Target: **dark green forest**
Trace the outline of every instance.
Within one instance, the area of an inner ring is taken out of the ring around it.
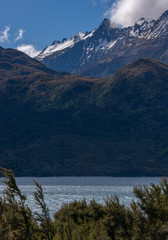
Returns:
[[[98,79],[59,72],[55,72],[35,60],[16,50],[0,48],[0,166],[14,171],[17,176],[141,176],[166,176],[168,171],[168,129],[167,125],[168,113],[168,65],[151,59],[141,59],[118,70],[115,75],[104,79]]]
[[[95,240],[163,240],[168,238],[168,179],[164,178],[163,177],[159,185],[152,184],[149,186],[138,186],[134,187],[133,192],[137,200],[132,202],[128,208],[121,204],[117,196],[112,196],[109,198],[105,199],[104,205],[98,204],[94,199],[88,204],[85,199],[79,202],[75,201],[69,204],[64,204],[60,210],[54,214],[54,218],[51,218],[48,207],[45,202],[42,186],[34,180],[36,190],[34,193],[34,200],[39,208],[39,212],[33,212],[28,206],[26,202],[26,196],[22,194],[16,183],[13,171],[5,169],[0,169],[4,176],[5,189],[2,197],[0,197],[0,239],[3,240]]]

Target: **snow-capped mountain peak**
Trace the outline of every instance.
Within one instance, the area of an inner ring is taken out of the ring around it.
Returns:
[[[74,35],[74,39],[77,41],[79,41],[83,39],[85,35],[84,33],[80,32],[78,32],[78,33]]]
[[[94,68],[93,75],[97,76],[99,69],[94,66],[106,63],[107,64],[112,61],[114,66],[111,64],[108,70],[112,72],[122,66],[141,57],[155,57],[159,60],[168,61],[168,10],[158,19],[154,20],[142,17],[131,27],[122,28],[111,23],[109,19],[105,18],[102,22],[99,27],[90,32],[84,33],[80,32],[76,34],[71,38],[67,39],[63,39],[63,41],[54,41],[52,45],[45,48],[37,58],[49,67],[55,70],[71,72],[72,73],[79,73],[86,74],[92,66]],[[105,69],[104,64],[103,67]]]
[[[136,24],[140,26],[144,25],[145,24],[149,24],[155,20],[148,18],[140,18],[135,24],[136,26]]]
[[[164,12],[159,19],[160,20],[166,18],[168,19],[168,10]]]
[[[161,37],[165,37],[165,35],[168,35],[168,11],[162,14],[162,15],[158,20],[154,20],[146,18],[140,18],[135,24],[132,28],[130,32],[130,36],[134,37],[150,39]]]
[[[85,35],[85,34],[81,32],[76,33],[73,37],[69,39],[65,38],[60,42],[61,41],[54,41],[52,44],[52,45],[46,47],[37,57],[38,60],[41,61],[46,57],[51,55],[56,52],[60,52],[61,55],[64,52],[61,52],[67,48],[70,48],[74,46],[77,42],[82,41]]]

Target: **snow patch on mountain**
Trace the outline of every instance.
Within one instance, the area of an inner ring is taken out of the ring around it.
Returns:
[[[107,48],[107,46],[109,43],[106,38],[105,40],[100,39],[99,41],[99,45],[97,46],[95,50],[97,51],[100,50],[105,50],[103,49]]]
[[[83,40],[84,36],[86,35],[81,32],[78,33],[73,37],[69,39],[63,39],[63,41],[61,42],[57,41],[53,41],[55,42],[50,46],[46,47],[37,57],[38,60],[41,61],[46,57],[54,53],[59,51],[63,51],[65,49],[73,47],[76,43],[82,40]]]
[[[111,49],[113,47],[115,47],[113,46],[117,43],[118,39],[114,41],[113,41],[108,44],[108,49]]]
[[[158,20],[154,20],[142,18],[138,20],[135,24],[131,29],[130,32],[130,36],[133,37],[144,38],[148,39],[152,38],[156,38],[160,36],[163,36],[168,34],[168,16],[165,15],[165,17],[161,16]]]
[[[72,72],[80,70],[80,66],[87,67],[91,64],[107,56],[110,57],[110,53],[115,51],[116,48],[118,51],[126,46],[127,49],[133,47],[133,40],[137,45],[141,42],[135,40],[140,39],[146,39],[146,41],[157,38],[164,38],[168,36],[168,10],[157,20],[147,19],[149,18],[141,18],[131,27],[121,28],[111,23],[109,19],[104,19],[100,26],[91,32],[84,33],[80,32],[69,39],[65,39],[61,42],[55,40],[52,45],[47,47],[40,53],[36,59],[50,66],[50,62],[52,62],[52,68],[54,64],[59,65],[58,69],[61,70],[64,65],[62,61],[64,61],[68,67],[66,71]],[[61,56],[61,63],[59,61],[60,54],[66,57]],[[59,62],[55,63],[57,59]],[[122,54],[122,52],[119,53]]]
[[[84,40],[88,38],[92,37],[97,29],[96,29],[91,32],[87,34],[83,37],[83,41]]]

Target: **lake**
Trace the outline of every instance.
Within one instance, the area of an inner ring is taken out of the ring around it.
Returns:
[[[51,217],[55,212],[60,209],[63,203],[67,203],[71,202],[75,200],[79,201],[85,198],[87,202],[88,202],[94,198],[98,203],[104,204],[104,199],[111,196],[116,195],[119,197],[121,203],[129,206],[130,202],[135,199],[132,193],[133,187],[139,185],[150,185],[150,183],[158,184],[161,180],[161,178],[153,177],[139,177],[131,178],[125,177],[121,178],[111,177],[55,177],[39,178],[25,177],[16,178],[17,183],[23,193],[27,195],[27,202],[30,208],[34,211],[38,211],[38,209],[34,203],[34,199],[33,192],[35,191],[35,187],[33,184],[33,178],[43,186],[43,188],[46,202],[50,210]],[[0,195],[3,195],[4,186],[2,182],[2,178],[0,178]]]

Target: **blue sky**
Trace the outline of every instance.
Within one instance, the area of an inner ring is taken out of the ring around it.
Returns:
[[[8,35],[8,39],[0,39],[0,45],[3,47],[16,47],[20,44],[32,44],[39,50],[50,44],[55,40],[62,40],[62,38],[67,37],[67,38],[72,36],[76,33],[80,31],[84,32],[92,30],[98,26],[104,18],[104,14],[111,6],[113,1],[109,0],[40,0],[1,0],[0,9],[1,9],[0,20],[0,28],[1,36],[5,29]]]
[[[92,31],[100,25],[105,16],[109,17],[111,21],[122,26],[128,26],[132,25],[141,17],[146,17],[156,19],[165,11],[168,10],[168,0],[0,0],[0,46],[7,48],[16,48],[19,46],[23,45],[23,51],[29,54],[30,56],[37,55],[38,51],[44,49],[44,46],[51,45],[54,40],[60,40],[71,37],[80,31],[84,33],[87,31]]]

